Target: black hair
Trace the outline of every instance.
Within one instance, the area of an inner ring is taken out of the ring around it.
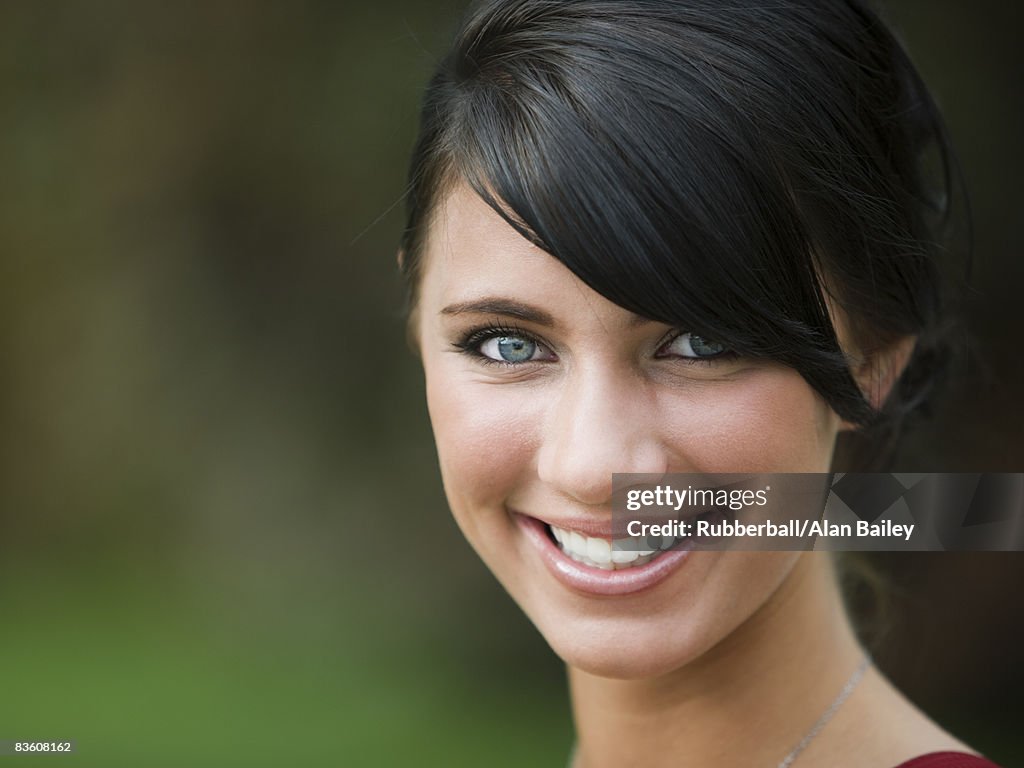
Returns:
[[[949,351],[943,264],[950,256],[944,240],[954,177],[949,141],[937,107],[901,45],[866,3],[856,0],[487,0],[472,6],[426,91],[410,172],[402,266],[414,301],[426,231],[438,202],[459,180],[466,182],[521,234],[543,248],[602,296],[640,315],[710,338],[747,357],[774,359],[797,370],[843,419],[862,426],[894,424],[925,400]],[[905,337],[918,338],[910,363],[883,409],[874,408],[857,383],[830,316],[830,306],[842,309],[858,349],[869,355]]]

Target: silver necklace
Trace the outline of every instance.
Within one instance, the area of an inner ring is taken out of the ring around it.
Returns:
[[[806,748],[818,735],[850,696],[861,681],[871,662],[869,656],[864,656],[837,696],[801,740],[779,764],[776,768],[788,768]],[[567,768],[575,768],[577,753],[574,745]]]
[[[870,663],[869,657],[865,656],[844,685],[840,692],[811,728],[785,758],[779,763],[777,768],[788,768],[806,748],[819,734],[849,697],[862,679]]]

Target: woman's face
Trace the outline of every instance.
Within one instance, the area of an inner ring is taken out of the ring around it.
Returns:
[[[454,517],[472,546],[565,662],[591,672],[620,678],[660,674],[692,661],[732,632],[771,598],[792,572],[800,554],[785,552],[668,552],[643,565],[622,563],[612,569],[591,567],[567,556],[552,535],[554,525],[605,565],[603,544],[610,536],[612,473],[827,472],[840,420],[796,371],[779,365],[720,355],[713,343],[632,314],[591,290],[555,259],[523,238],[466,186],[459,186],[439,207],[427,237],[415,330],[422,354],[429,406],[445,489]]]

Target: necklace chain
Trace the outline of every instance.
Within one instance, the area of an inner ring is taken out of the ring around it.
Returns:
[[[789,768],[798,757],[820,733],[849,697],[861,681],[871,662],[869,656],[864,656],[839,693],[799,742],[785,757],[776,768]],[[568,762],[569,768],[575,768],[577,755],[575,746]]]
[[[800,741],[778,765],[778,768],[788,768],[806,748],[820,733],[853,692],[862,679],[870,663],[869,657],[865,656],[846,682],[840,692]]]

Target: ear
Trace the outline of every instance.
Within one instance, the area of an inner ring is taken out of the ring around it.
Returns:
[[[908,364],[916,343],[916,337],[908,336],[898,339],[886,347],[876,351],[860,361],[853,372],[854,377],[865,397],[874,409],[881,409]],[[840,430],[857,430],[856,425],[843,421]]]
[[[403,248],[399,248],[396,253],[396,263],[400,271],[404,269],[405,259],[405,252]]]

